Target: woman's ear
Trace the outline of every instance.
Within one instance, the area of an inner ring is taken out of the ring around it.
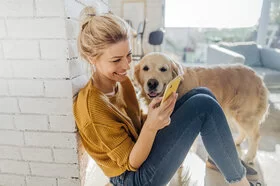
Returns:
[[[96,65],[96,57],[93,57],[89,56],[88,59],[89,63],[92,65]]]

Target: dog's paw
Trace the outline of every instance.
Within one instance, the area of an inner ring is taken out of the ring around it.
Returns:
[[[248,164],[254,164],[254,158],[249,156],[245,156],[244,160],[243,161]]]
[[[241,146],[239,145],[243,142],[239,140],[235,140],[234,142],[236,146]]]

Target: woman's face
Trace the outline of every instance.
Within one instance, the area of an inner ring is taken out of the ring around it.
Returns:
[[[131,56],[131,48],[129,40],[124,40],[126,41],[121,41],[115,44],[110,45],[109,48],[105,49],[102,54],[94,63],[96,67],[96,72],[99,77],[103,81],[121,82],[122,81],[126,79],[127,72],[130,68]]]

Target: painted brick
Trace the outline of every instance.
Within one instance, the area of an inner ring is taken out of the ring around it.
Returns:
[[[81,182],[80,180],[75,178],[69,179],[65,179],[59,178],[58,181],[58,186],[79,186],[81,185],[80,181]]]
[[[65,38],[65,32],[66,34],[65,27],[65,20],[61,18],[40,18],[36,19],[7,19],[8,36],[12,37],[23,38]]]
[[[6,30],[5,21],[2,19],[0,19],[0,38],[2,38],[6,36],[7,34],[6,35]]]
[[[40,43],[41,55],[42,59],[66,59],[67,55],[67,44],[65,40],[41,40]]]
[[[64,16],[64,7],[63,0],[36,0],[36,15],[39,16]]]
[[[69,76],[69,68],[67,63],[63,61],[59,61],[55,60],[56,61],[17,61],[12,63],[13,73],[14,71],[14,77],[23,78],[68,78]]]
[[[0,174],[0,185],[3,186],[24,186],[25,184],[25,177],[23,176],[14,175]]]
[[[3,59],[4,57],[2,44],[0,41],[0,59]]]
[[[4,55],[6,59],[34,59],[39,58],[39,46],[38,41],[19,40],[5,40],[1,43],[3,44]]]
[[[55,131],[74,132],[77,131],[76,125],[74,120],[74,116],[73,115],[69,115],[67,116],[49,116],[50,126],[50,130]]]
[[[18,131],[10,131],[0,130],[0,144],[7,145],[23,145],[24,143],[23,133]]]
[[[45,89],[45,96],[48,97],[63,97],[72,98],[72,85],[70,80],[53,80],[47,81],[48,80],[44,81]]]
[[[18,107],[16,98],[4,97],[0,97],[0,106],[1,104],[0,110],[0,114],[1,112],[4,113],[17,113],[19,112],[19,108]]]
[[[4,17],[6,16],[10,17],[13,16],[18,17],[33,16],[33,0],[2,0],[0,4],[0,17]]]
[[[0,79],[1,77],[8,78],[13,77],[12,68],[11,63],[10,65],[9,61],[5,60],[0,60],[0,66],[1,64],[0,73]]]
[[[19,98],[19,105],[22,113],[31,113],[50,114],[58,114],[56,115],[63,114],[71,114],[72,112],[72,99],[66,99],[44,98]],[[1,104],[1,100],[0,102]]]
[[[30,163],[31,170],[32,174],[44,176],[61,177],[67,178],[68,177],[78,177],[79,175],[78,165],[60,164],[39,163]]]
[[[48,130],[48,120],[47,116],[37,115],[15,115],[14,119],[15,121],[15,125],[17,129],[22,130]]]
[[[0,160],[0,167],[1,173],[9,173],[22,174],[26,175],[31,173],[30,172],[29,169],[28,164],[27,162],[12,160]]]
[[[52,162],[52,156],[51,149],[37,148],[21,148],[22,156],[24,160],[35,161]]]
[[[57,186],[56,183],[56,179],[54,178],[38,177],[31,176],[27,176],[26,178],[27,184],[29,186]]]
[[[4,146],[0,146],[0,159],[8,159],[21,160],[21,158],[20,151],[18,147]],[[0,180],[0,184],[1,186],[1,182]]]
[[[62,163],[78,163],[78,154],[77,149],[53,149],[55,162]]]
[[[11,95],[18,96],[43,96],[44,92],[43,85],[43,81],[37,80],[10,80],[9,82],[9,86],[11,94]]]
[[[32,146],[45,147],[54,147],[69,148],[73,148],[77,146],[76,138],[76,134],[72,133],[57,133],[37,132],[25,132],[25,139],[26,145]]]
[[[12,115],[0,115],[0,129],[14,129],[14,116]]]
[[[0,95],[8,95],[9,93],[8,84],[7,80],[1,79],[0,80]]]

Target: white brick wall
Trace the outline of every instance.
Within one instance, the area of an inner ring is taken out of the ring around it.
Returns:
[[[77,52],[73,52],[76,43],[75,39],[78,32],[77,19],[73,20],[68,31],[66,26],[70,19],[66,17],[65,7],[71,8],[74,12],[83,7],[78,1],[72,0],[80,5],[79,8],[66,6],[66,0],[2,0],[0,4],[0,186],[7,186],[72,186],[79,186],[81,182],[79,172],[76,132],[77,132],[72,112],[72,85],[70,77],[72,77],[69,64],[70,57],[68,43],[74,43],[71,47],[71,56],[77,60]]]
[[[0,160],[0,167],[1,173],[7,173],[24,174],[30,174],[29,165],[28,167],[28,162],[12,160]]]
[[[48,162],[52,162],[53,158],[52,157],[52,153],[51,149],[47,148],[41,148],[35,147],[37,148],[21,148],[21,150],[22,156],[24,160],[35,161]]]
[[[65,20],[61,18],[47,18],[27,19],[12,19],[12,18],[7,20],[7,29],[9,30],[8,35],[9,37],[20,38],[65,38],[65,29],[64,24],[65,26]]]
[[[26,115],[20,114],[22,115],[15,115],[14,117],[14,121],[16,129],[21,130],[48,130],[48,120],[47,116],[43,115],[33,115],[35,114],[30,115]]]
[[[7,17],[5,16],[12,17],[24,17],[33,16],[33,0],[13,0],[11,1],[7,0],[3,0],[1,1],[0,10],[0,17]]]
[[[0,39],[0,59],[3,59],[4,57],[2,44]]]
[[[77,132],[72,112],[72,97],[87,81],[83,75],[87,73],[85,63],[78,58],[76,40],[79,29],[78,17],[82,8],[86,5],[99,4],[102,11],[107,11],[106,1],[96,0],[1,0],[0,7],[0,186],[80,186],[84,175],[79,174],[86,171],[80,167],[78,159]]]
[[[14,120],[13,115],[2,115],[1,113],[0,117],[1,125],[0,124],[0,129],[14,129]]]
[[[6,36],[6,32],[5,21],[4,19],[0,19],[0,38],[2,38]]]
[[[78,154],[76,149],[54,149],[53,152],[54,152],[54,156],[55,162],[62,163],[78,163],[78,156],[77,156]]]
[[[77,179],[65,179],[59,178],[58,181],[58,185],[61,186],[76,186],[78,184],[79,180]]]
[[[54,178],[37,177],[32,176],[34,177],[27,176],[26,181],[27,181],[27,185],[30,186],[54,186],[58,185],[56,183],[56,179]]]
[[[0,149],[0,159],[6,159],[21,160],[21,156],[20,152],[19,147],[5,146],[4,145],[2,146],[1,144]],[[1,186],[1,181],[0,184]]]
[[[62,0],[36,0],[36,15],[39,16],[64,16],[64,5]]]
[[[6,130],[0,130],[0,145],[13,145],[20,146],[24,145],[24,143],[23,132],[18,131]]]
[[[19,112],[18,103],[16,98],[8,97],[0,97],[0,105],[1,105],[0,109],[0,113],[17,113]]]
[[[50,130],[55,131],[59,131],[72,132],[76,131],[76,127],[74,121],[74,119],[72,115],[67,115],[69,116],[49,116]]]
[[[68,178],[73,177],[79,177],[79,172],[78,167],[77,165],[67,164],[62,164],[54,163],[56,164],[44,163],[37,163],[33,162],[35,163],[30,163],[30,166],[32,174],[41,176],[58,177]]]
[[[27,146],[49,147],[71,148],[77,148],[76,139],[76,134],[72,133],[59,133],[39,132],[25,132],[24,135],[24,140]]]
[[[3,95],[1,96],[6,95],[10,94],[9,93],[8,86],[8,81],[3,79],[0,79],[0,96]]]
[[[48,97],[61,97],[72,98],[73,94],[72,93],[72,85],[70,80],[47,80],[44,82],[45,92],[45,96]]]
[[[44,59],[65,59],[67,56],[67,45],[65,40],[40,40],[40,44],[41,58]]]
[[[6,59],[35,59],[39,58],[39,45],[38,41],[31,40],[4,40],[2,43],[4,51],[4,55]]]
[[[43,81],[39,80],[25,80],[18,79],[14,80],[8,80],[10,93],[13,96],[43,96],[44,94],[44,92]]]
[[[11,175],[13,174],[7,175],[9,174],[0,174],[0,185],[3,186],[1,185],[6,186],[24,186],[25,184],[25,176]]]

